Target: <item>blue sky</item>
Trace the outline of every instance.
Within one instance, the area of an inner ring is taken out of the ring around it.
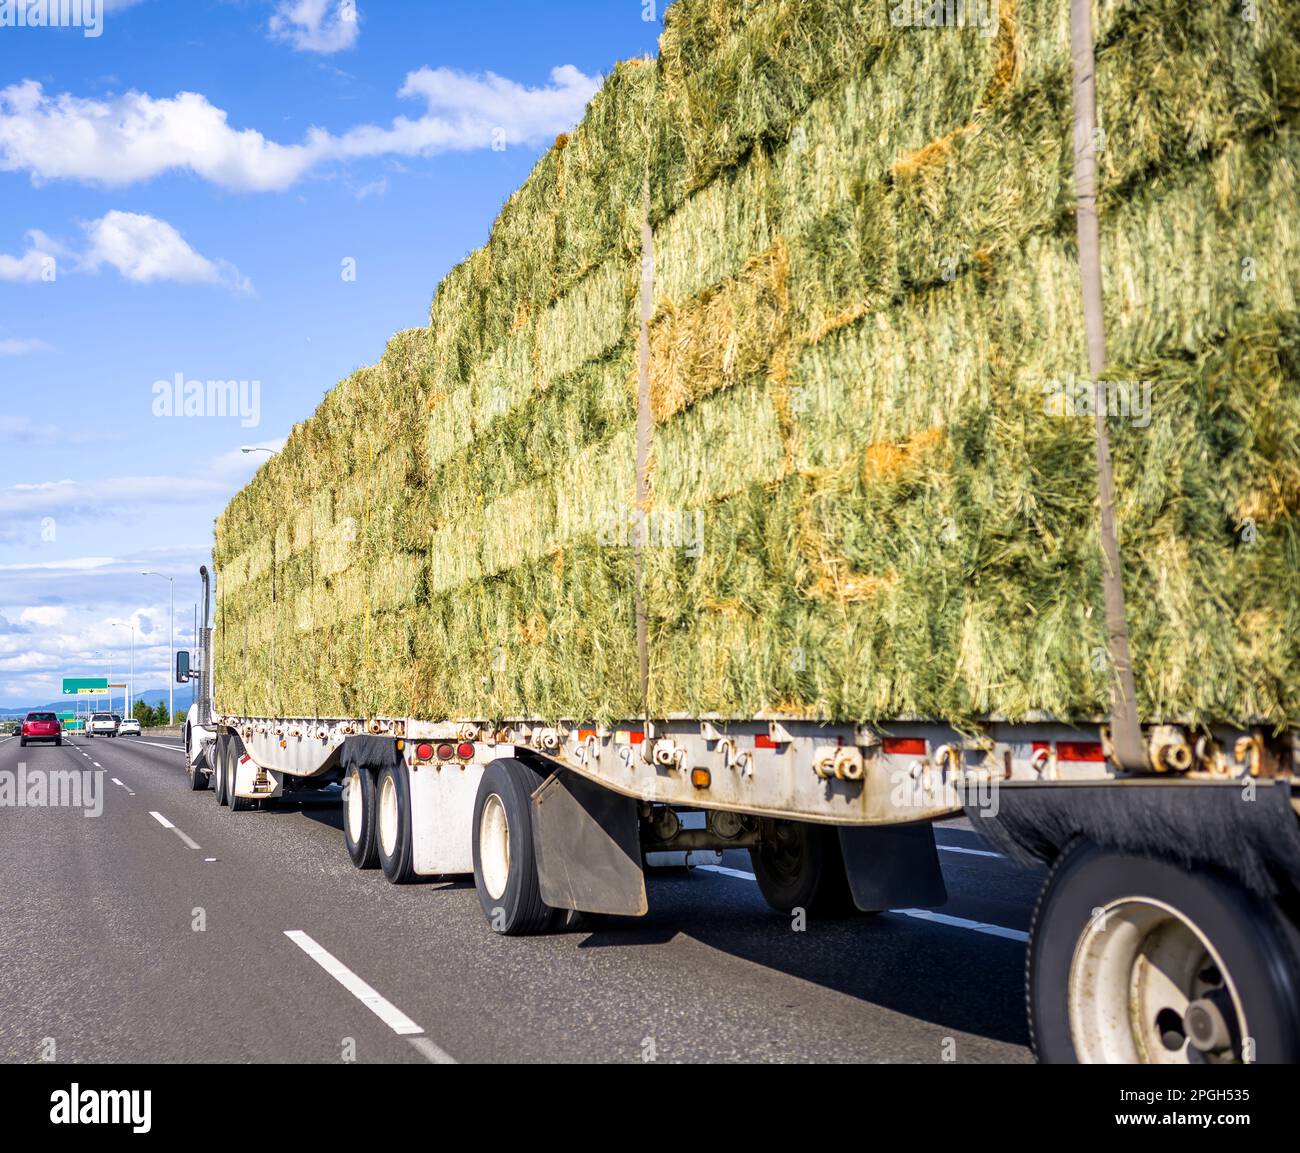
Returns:
[[[166,686],[168,583],[138,575],[145,568],[175,577],[177,645],[187,646],[213,519],[264,456],[240,454],[241,444],[276,445],[336,381],[378,357],[392,332],[425,323],[433,288],[449,268],[484,240],[497,211],[556,133],[576,122],[590,93],[617,60],[655,51],[662,12],[642,0],[509,0],[471,4],[425,0],[104,0],[101,29],[4,26],[0,0],[0,456],[0,706],[44,702],[57,697],[62,676],[124,670],[134,625],[138,690]],[[258,415],[156,416],[155,382],[182,379],[258,381]],[[347,259],[355,261],[355,280],[341,275]]]

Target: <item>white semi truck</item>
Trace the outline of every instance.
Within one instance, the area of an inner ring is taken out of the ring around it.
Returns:
[[[1294,1061],[1300,1058],[1300,958],[1296,886],[1300,876],[1300,751],[1293,735],[1249,729],[1193,733],[1174,724],[1142,728],[1146,771],[1123,770],[1107,723],[989,722],[973,732],[932,721],[902,719],[885,727],[824,724],[806,717],[628,719],[619,724],[544,724],[526,718],[286,717],[221,715],[212,704],[221,669],[213,666],[208,615],[210,577],[203,569],[203,642],[195,660],[178,653],[177,678],[200,683],[185,729],[189,781],[234,813],[261,807],[291,792],[342,785],[345,846],[357,868],[378,867],[391,883],[425,875],[472,875],[490,929],[510,935],[546,932],[571,912],[636,916],[647,911],[646,854],[748,849],[762,895],[779,912],[802,908],[812,916],[943,905],[946,897],[931,822],[965,812],[990,841],[1018,860],[1046,862],[1051,869],[1034,914],[1028,949],[1028,1007],[1035,1050],[1042,1061],[1209,1063]]]

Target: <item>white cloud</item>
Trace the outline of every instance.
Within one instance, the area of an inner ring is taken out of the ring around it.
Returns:
[[[49,627],[56,626],[65,620],[67,615],[67,609],[61,606],[40,606],[24,608],[19,612],[18,623]]]
[[[256,130],[231,128],[226,113],[198,93],[183,92],[160,100],[138,91],[104,100],[46,94],[40,83],[29,79],[0,89],[0,171],[27,172],[35,183],[63,179],[112,186],[127,185],[173,171],[190,171],[220,187],[244,191],[286,190],[318,166],[343,160],[392,156],[428,156],[444,152],[491,148],[497,136],[507,144],[536,144],[571,128],[601,83],[570,65],[553,69],[548,85],[529,87],[490,73],[471,75],[444,68],[423,68],[408,74],[399,95],[424,101],[426,112],[418,118],[396,117],[389,126],[362,125],[337,135],[312,127],[300,143],[285,145],[269,140]]]
[[[296,50],[332,54],[351,47],[356,43],[359,33],[359,20],[355,0],[280,0],[270,22],[269,29],[274,38],[287,42]]]
[[[238,292],[251,292],[251,282],[227,262],[210,260],[196,252],[170,224],[151,216],[114,210],[99,219],[85,225],[89,246],[82,258],[82,266],[95,271],[106,263],[117,269],[125,279],[140,283],[165,282],[221,284]]]
[[[56,481],[16,484],[0,489],[0,518],[21,516],[38,517],[49,515],[72,516],[103,513],[120,514],[125,510],[145,506],[166,506],[212,502],[225,504],[267,459],[264,453],[244,454],[237,448],[210,458],[200,470],[190,474],[157,476],[119,476],[85,480],[64,479]],[[259,446],[278,451],[285,443],[284,437],[257,442]],[[0,571],[12,570],[15,566],[0,565]]]
[[[8,338],[10,339],[0,339],[0,357],[16,357],[51,350],[51,346],[42,340],[30,339]],[[4,418],[0,418],[0,429],[3,429],[3,422]]]
[[[57,257],[62,254],[62,247],[38,230],[31,230],[26,233],[27,249],[19,257],[0,253],[0,281],[20,281],[33,282],[49,279],[57,270]]]

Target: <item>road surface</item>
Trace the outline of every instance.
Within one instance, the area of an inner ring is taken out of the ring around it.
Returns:
[[[635,1062],[640,1061],[1029,1062],[1023,993],[1024,935],[1042,875],[995,856],[965,821],[938,832],[950,899],[938,922],[904,912],[840,921],[811,921],[802,933],[767,907],[756,890],[745,853],[726,853],[721,869],[651,874],[649,916],[546,937],[505,939],[489,932],[470,880],[390,886],[378,871],[355,871],[343,847],[338,794],[239,814],[217,806],[211,792],[189,792],[179,742],[145,736],[21,748],[17,739],[0,740],[0,774],[61,768],[103,773],[103,814],[88,818],[80,808],[0,807],[0,1061],[204,1062]]]

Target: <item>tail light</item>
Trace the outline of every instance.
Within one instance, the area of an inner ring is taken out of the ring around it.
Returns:
[[[454,756],[455,750],[452,744],[444,742],[437,745],[437,756],[439,760],[449,760]]]
[[[895,755],[924,756],[927,751],[927,745],[924,738],[884,738],[882,745],[884,753]]]
[[[434,750],[432,745],[428,743],[421,743],[416,746],[415,752],[417,759],[421,761],[428,761],[432,759],[434,754]]]
[[[475,752],[475,745],[471,742],[461,742],[456,749],[456,754],[459,759],[465,760],[469,760],[473,759]]]

